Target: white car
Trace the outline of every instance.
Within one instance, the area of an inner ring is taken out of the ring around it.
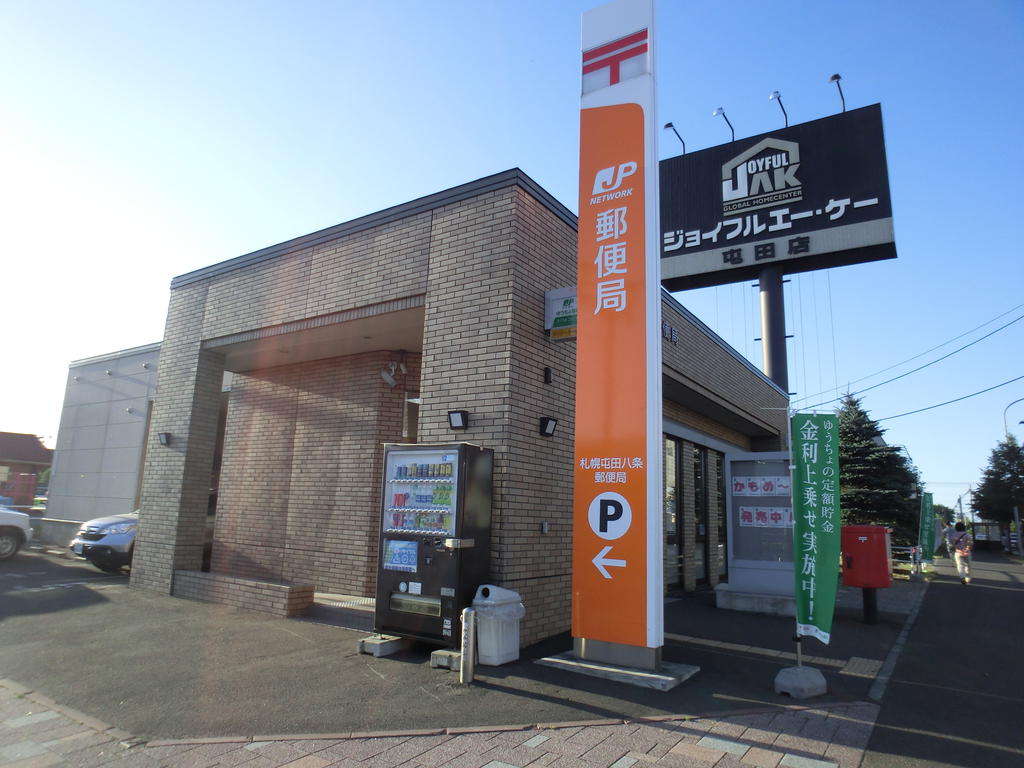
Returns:
[[[6,560],[14,556],[22,546],[31,541],[32,537],[32,529],[30,525],[30,516],[5,507],[0,507],[0,561]]]

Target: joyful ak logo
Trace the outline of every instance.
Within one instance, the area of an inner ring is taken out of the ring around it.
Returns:
[[[722,189],[723,213],[732,214],[766,207],[783,202],[794,202],[802,199],[802,185],[796,175],[800,165],[799,143],[773,138],[767,138],[722,165]]]
[[[620,189],[625,179],[635,174],[638,168],[638,163],[630,161],[617,166],[613,166],[599,170],[595,176],[590,204],[593,205],[632,195],[633,188]]]

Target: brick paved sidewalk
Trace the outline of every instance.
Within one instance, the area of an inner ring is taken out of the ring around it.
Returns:
[[[7,680],[0,680],[0,764],[12,768],[43,768],[53,766],[158,768],[162,766],[274,768],[522,768],[529,766],[556,768],[683,768],[744,766],[802,768],[859,767],[878,711],[877,705],[859,702],[818,708],[793,707],[718,717],[669,717],[636,721],[620,720],[436,731],[284,736],[260,735],[249,737],[139,742],[130,735]]]

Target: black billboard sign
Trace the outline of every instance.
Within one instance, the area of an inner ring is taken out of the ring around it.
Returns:
[[[662,282],[670,291],[729,283],[756,277],[763,267],[777,263],[786,274],[896,257],[880,105],[877,104],[661,161],[660,169],[662,252]]]

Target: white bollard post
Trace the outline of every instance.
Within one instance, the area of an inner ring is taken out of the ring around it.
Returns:
[[[473,608],[468,607],[462,610],[461,619],[462,624],[461,641],[461,657],[459,675],[459,684],[473,683],[475,667],[476,625],[476,613]]]

